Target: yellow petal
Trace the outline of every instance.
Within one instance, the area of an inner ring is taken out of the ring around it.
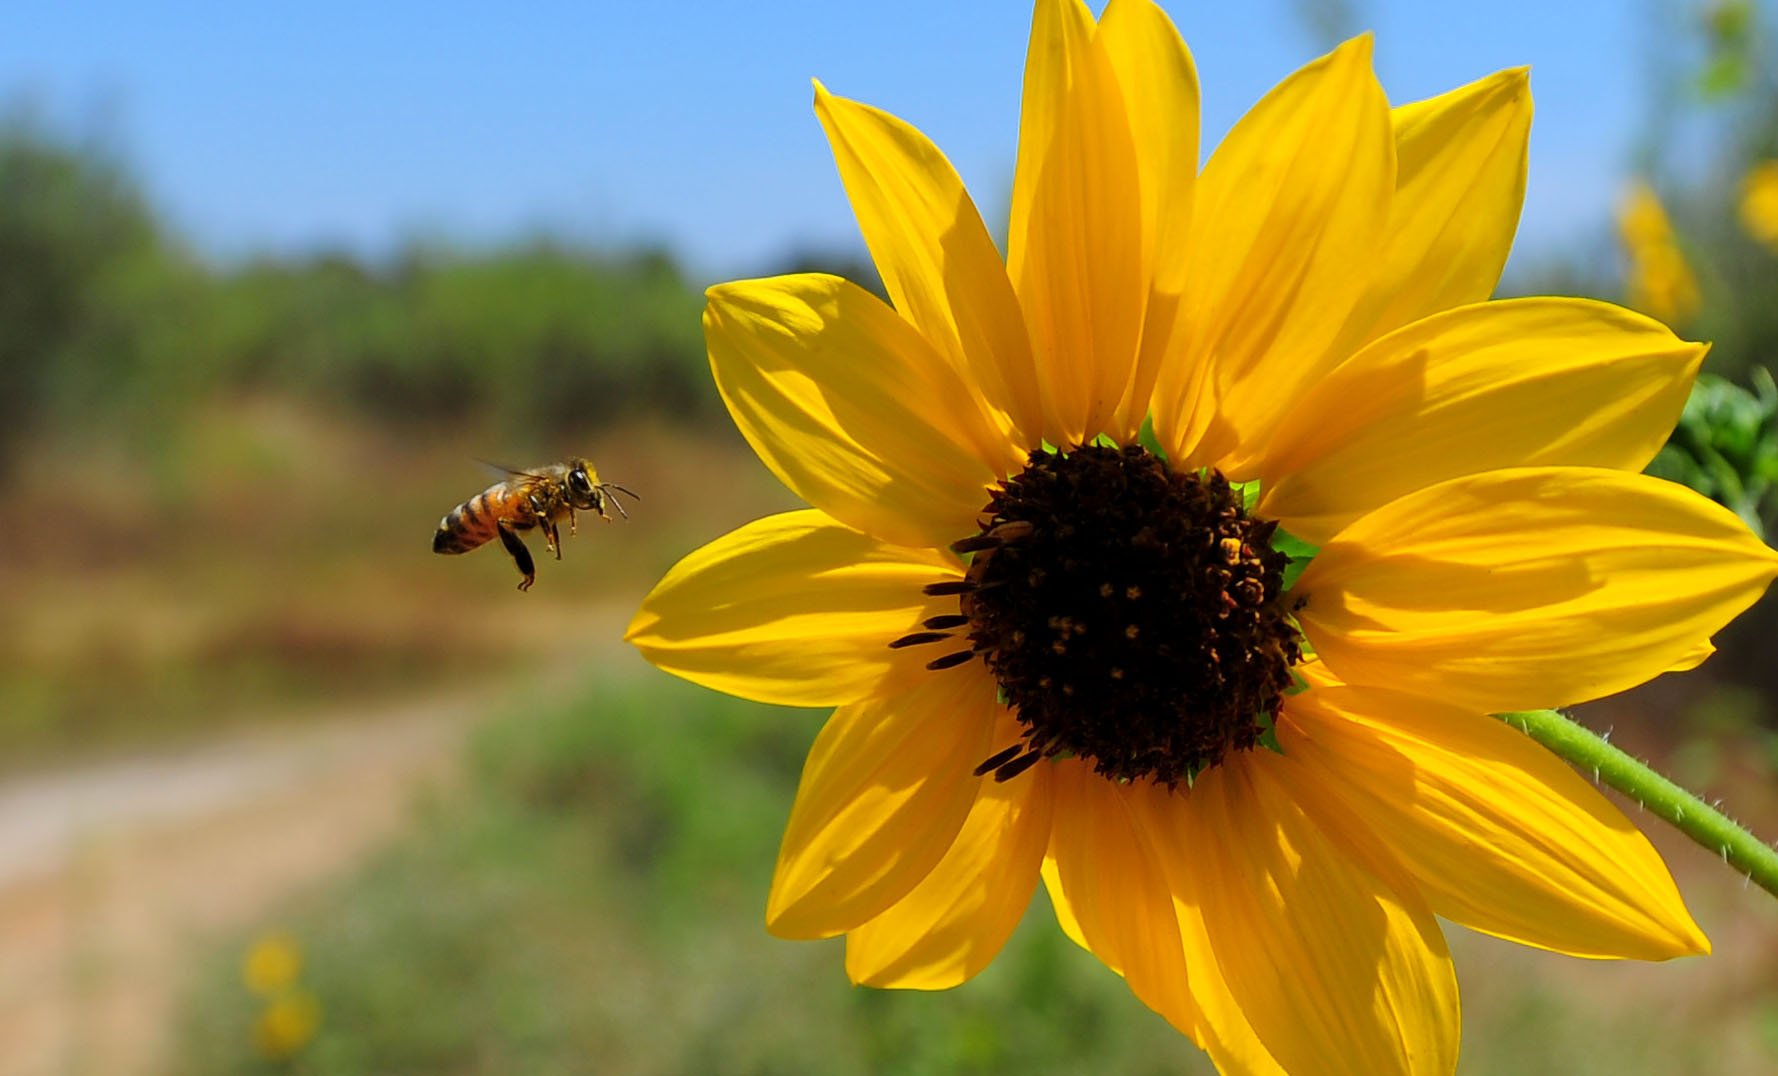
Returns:
[[[1121,92],[1103,41],[1097,36],[1090,11],[1078,0],[1038,0],[1029,48],[1008,244],[1008,269],[1026,318],[1045,410],[1044,438],[1057,446],[1089,440],[1109,425],[1129,383],[1141,330],[1146,293],[1143,264],[1142,212],[1135,150]]]
[[[1672,672],[1683,672],[1692,670],[1700,666],[1717,652],[1712,642],[1706,641],[1680,657],[1667,671]]]
[[[1135,788],[1129,799],[1148,848],[1161,866],[1161,872],[1171,891],[1199,1021],[1191,1036],[1209,1054],[1222,1076],[1283,1076],[1284,1071],[1262,1043],[1230,987],[1216,959],[1204,919],[1200,890],[1204,871],[1210,867],[1199,850],[1184,843],[1182,838],[1190,824],[1181,816],[1195,809],[1189,791],[1150,784]]]
[[[911,325],[870,293],[835,276],[803,274],[719,285],[709,290],[704,325],[715,382],[737,425],[765,464],[797,494],[843,523],[894,544],[940,547],[976,530],[975,516],[987,499],[986,490],[1017,458],[979,409],[977,397]],[[982,453],[998,444],[997,457]]]
[[[1041,432],[1041,401],[1021,313],[1000,255],[959,177],[938,148],[916,129],[888,113],[829,94],[817,82],[815,104],[867,246],[894,306],[1021,432],[1018,443],[1035,445]]]
[[[976,783],[976,798],[951,848],[923,881],[887,911],[847,934],[845,968],[854,983],[884,988],[945,989],[965,982],[990,963],[1019,923],[1031,899],[1049,837],[1051,813],[1050,766],[1040,765],[1011,781],[982,780]],[[1015,743],[1022,728],[1010,711],[1003,711],[991,744]]]
[[[1176,357],[1175,335],[1183,329],[1175,317],[1186,283],[1192,198],[1199,164],[1199,90],[1194,61],[1168,16],[1150,0],[1109,0],[1098,29],[1122,93],[1132,134],[1141,199],[1141,225],[1148,294],[1137,360],[1129,386],[1108,431],[1125,444],[1133,438],[1148,413],[1155,380],[1164,359],[1172,362]]]
[[[688,555],[666,574],[640,606],[625,635],[647,659],[668,672],[719,691],[764,702],[797,706],[824,706],[853,702],[877,691],[887,675],[907,676],[933,657],[927,646],[890,650],[887,644],[916,629],[926,617],[957,612],[956,598],[926,597],[920,589],[929,583],[962,577],[956,561],[937,553],[890,546],[841,525],[817,510],[805,510],[772,516],[750,523]]]
[[[1209,1054],[1222,1076],[1283,1076],[1283,1072],[1258,1039],[1227,986],[1211,950],[1196,896],[1196,873],[1201,867],[1192,850],[1179,844],[1180,825],[1173,815],[1191,808],[1189,793],[1183,789],[1172,791],[1149,783],[1129,786],[1116,793],[1128,809],[1141,844],[1158,868],[1135,879],[1140,884],[1165,886],[1170,893],[1193,1007],[1169,1018]],[[1068,937],[1083,948],[1093,951],[1063,885],[1058,862],[1052,856],[1044,860],[1042,876],[1059,925]],[[1100,953],[1100,958],[1121,975],[1121,965]],[[1190,1027],[1180,1021],[1195,1012],[1198,1020]]]
[[[1581,299],[1529,298],[1476,304],[1428,317],[1377,340],[1322,379],[1287,416],[1267,450],[1265,491],[1259,513],[1280,520],[1291,533],[1319,545],[1364,513],[1416,489],[1465,474],[1513,466],[1592,466],[1639,471],[1655,456],[1679,417],[1706,346],[1681,341],[1660,323],[1614,305]]]
[[[1347,683],[1387,686],[1487,714],[1574,704],[1635,686],[1672,667],[1758,598],[1778,570],[1778,555],[1763,545],[1734,514],[1683,487],[1642,475],[1593,468],[1518,468],[1462,477],[1400,498],[1352,523],[1318,553],[1296,585],[1308,603],[1297,614],[1318,655]]]
[[[1283,1071],[1324,1074],[1450,1074],[1455,1066],[1458,1042],[1458,1002],[1454,973],[1437,922],[1385,852],[1358,833],[1336,842],[1291,795],[1299,767],[1287,757],[1259,748],[1207,771],[1192,790],[1192,810],[1175,812],[1179,843],[1196,860],[1196,893],[1210,945],[1235,1002]]]
[[[1523,199],[1532,108],[1527,68],[1502,71],[1437,97],[1400,106],[1392,114],[1397,154],[1396,190],[1379,267],[1344,328],[1335,352],[1342,357],[1369,340],[1435,312],[1487,299],[1493,292],[1511,247]]]
[[[1708,951],[1708,943],[1689,915],[1662,860],[1644,836],[1587,781],[1531,739],[1497,719],[1385,689],[1346,687],[1306,666],[1312,689],[1288,699],[1278,733],[1285,753],[1299,761],[1298,784],[1320,801],[1338,801],[1353,813],[1353,824],[1383,841],[1408,870],[1436,913],[1473,928],[1523,943],[1581,956],[1659,959]]]
[[[1092,952],[1078,917],[1074,912],[1061,885],[1059,870],[1054,859],[1046,855],[1042,863],[1041,874],[1059,927],[1067,937],[1082,949]],[[1121,975],[1121,969],[1100,957],[1114,971]]]
[[[806,939],[834,936],[870,921],[908,893],[940,862],[966,820],[981,780],[971,772],[990,752],[998,710],[995,680],[978,666],[929,673],[907,692],[839,707],[823,728],[810,751],[781,847],[768,901],[767,928],[781,937]]]
[[[1085,762],[1075,759],[1054,763],[1055,801],[1045,875],[1060,920],[1076,928],[1083,945],[1125,978],[1138,998],[1190,1035],[1200,1020],[1187,976],[1185,954],[1166,878],[1136,823],[1130,790],[1095,774]]]
[[[1191,225],[1189,280],[1181,317],[1192,327],[1188,348],[1159,372],[1154,399],[1156,430],[1172,458],[1190,464],[1215,463],[1233,478],[1249,478],[1252,460],[1289,404],[1330,365],[1329,348],[1374,267],[1387,223],[1395,175],[1393,135],[1386,101],[1370,69],[1370,39],[1363,36],[1304,67],[1268,94],[1236,125],[1209,161],[1198,183]],[[1193,371],[1202,363],[1212,363],[1209,399],[1189,398]]]

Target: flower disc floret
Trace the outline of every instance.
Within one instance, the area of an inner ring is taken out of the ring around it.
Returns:
[[[1288,558],[1269,544],[1277,525],[1246,514],[1242,496],[1219,472],[1177,472],[1140,446],[1086,445],[1068,452],[1034,451],[1025,469],[994,488],[982,532],[956,545],[973,556],[959,605],[973,643],[1024,726],[1024,740],[989,759],[981,770],[1007,780],[1045,756],[1073,755],[1090,761],[1097,772],[1115,780],[1152,779],[1169,785],[1190,779],[1231,752],[1254,747],[1291,683],[1290,669],[1302,653],[1281,589]]]

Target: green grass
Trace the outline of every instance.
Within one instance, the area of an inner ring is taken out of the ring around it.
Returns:
[[[763,928],[763,907],[776,846],[804,754],[823,714],[746,704],[652,675],[642,684],[597,685],[575,702],[487,727],[474,744],[464,786],[422,803],[414,833],[344,884],[291,910],[283,922],[308,950],[303,980],[324,1006],[323,1031],[292,1067],[305,1073],[958,1073],[1107,1071],[1174,1074],[1212,1071],[1194,1048],[1127,993],[1120,979],[1060,935],[1041,895],[1007,950],[989,970],[960,990],[931,994],[854,989],[844,978],[842,942],[796,943],[771,938]],[[252,1056],[249,1029],[258,1009],[237,978],[246,937],[216,955],[187,1011],[183,1053],[170,1071],[196,1074],[283,1071]]]

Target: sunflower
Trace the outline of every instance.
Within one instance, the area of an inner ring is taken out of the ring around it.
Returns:
[[[815,107],[891,303],[836,277],[805,273],[710,288],[704,326],[715,380],[738,427],[773,472],[813,507],[754,521],[684,558],[646,598],[627,635],[660,668],[720,691],[783,705],[836,707],[809,753],[768,896],[767,927],[786,938],[846,937],[846,971],[863,985],[938,989],[964,982],[993,959],[1043,880],[1060,925],[1230,1073],[1449,1073],[1458,1044],[1457,986],[1436,915],[1527,944],[1584,956],[1661,959],[1708,950],[1654,849],[1590,783],[1489,713],[1578,704],[1703,660],[1711,637],[1778,575],[1778,560],[1726,509],[1641,473],[1676,420],[1705,349],[1626,309],[1578,299],[1488,300],[1508,252],[1522,197],[1530,104],[1525,72],[1508,70],[1430,100],[1389,108],[1360,37],[1288,77],[1236,125],[1200,173],[1194,63],[1171,23],[1149,0],[1112,0],[1099,21],[1076,0],[1039,0],[1028,57],[1006,260],[943,154],[896,117],[816,88]]]
[[[1670,323],[1685,322],[1697,313],[1702,301],[1694,274],[1678,244],[1666,213],[1654,191],[1644,181],[1637,181],[1628,189],[1618,208],[1619,235],[1629,260],[1625,286],[1627,300],[1633,307]]]
[[[1763,160],[1751,167],[1743,179],[1740,207],[1740,219],[1747,233],[1766,246],[1778,250],[1778,160]]]

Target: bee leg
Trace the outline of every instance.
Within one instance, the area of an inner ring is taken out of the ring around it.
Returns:
[[[570,526],[570,535],[574,537],[577,533],[576,526],[576,519],[573,507],[569,506],[566,508],[568,521]]]
[[[534,495],[530,498],[531,514],[534,521],[526,526],[534,525],[542,532],[546,543],[546,550],[556,554],[557,559],[560,559],[556,531],[545,504]]]
[[[527,547],[518,536],[502,522],[496,526],[503,545],[524,577],[517,589],[524,591],[528,590],[534,582],[535,576],[534,561]]]
[[[629,519],[628,514],[621,503],[611,491],[621,492],[640,501],[639,495],[628,489],[619,485],[607,483],[602,486],[601,490],[605,491],[604,500],[609,502],[625,520]],[[605,514],[602,504],[600,512],[608,519],[612,518]]]
[[[545,519],[542,524],[545,533],[547,548],[555,554],[555,559],[560,560],[561,554],[558,528],[554,521]]]

